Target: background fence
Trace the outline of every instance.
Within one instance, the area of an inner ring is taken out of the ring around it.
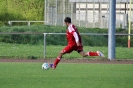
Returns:
[[[45,42],[41,39],[42,41],[35,41],[41,44],[33,44],[35,43],[34,41],[38,36],[42,36],[43,38],[43,34],[39,35],[41,34],[4,34],[5,37],[6,36],[16,36],[16,38],[20,36],[20,35],[24,37],[24,36],[28,37],[29,36],[33,36],[27,39],[24,39],[25,43],[22,43],[23,40],[16,42],[19,40],[14,41],[10,43],[0,42],[0,58],[4,58],[21,59],[34,59],[43,58],[47,59],[52,58],[56,58],[58,54],[67,44],[65,37],[65,35],[53,34],[46,34],[48,35],[44,37],[46,38]],[[84,49],[85,52],[90,51],[96,51],[98,50],[104,53],[107,59],[108,55],[108,49],[107,45],[108,45],[107,35],[97,35],[89,34],[87,35],[81,35],[83,41]],[[124,39],[124,36],[117,35],[116,38],[119,39],[115,42],[117,43],[116,48],[116,59],[133,59],[132,54],[133,48],[131,47],[132,48],[122,47],[126,45],[127,45],[127,41],[122,41],[122,45],[119,40],[122,36]],[[67,59],[84,58],[78,54],[78,53],[74,51],[70,54],[66,54],[63,58]],[[28,40],[29,39],[33,42],[31,43],[26,43]],[[89,58],[99,58],[97,57],[86,57]],[[42,42],[44,42],[45,43],[44,46]],[[0,35],[1,37],[3,34],[2,35]],[[133,39],[133,36],[132,37]]]
[[[106,33],[81,33],[82,43],[83,41],[84,50],[85,52],[90,51],[95,51],[99,50],[105,54],[106,58],[108,57],[108,52],[107,54],[108,48],[108,34]],[[58,55],[57,51],[60,52],[67,44],[65,37],[65,33],[44,33],[44,58],[53,58],[57,56]],[[121,38],[125,39],[127,38],[127,34],[116,34],[116,58],[119,59],[133,59],[132,54],[131,56],[133,48],[127,48],[127,41],[121,41]],[[68,59],[77,58],[82,58],[82,56],[80,56],[77,52],[73,51],[72,54],[68,54],[63,57],[66,58],[70,58]],[[57,41],[52,43],[47,42],[52,38],[53,38]],[[133,34],[131,34],[131,38],[133,38]],[[89,58],[94,58],[92,57],[91,57]],[[62,41],[64,42],[59,42]]]
[[[109,0],[45,0],[45,22],[46,20],[47,24],[56,25],[64,25],[64,21],[63,21],[66,16],[68,16],[72,18],[73,23],[77,25],[77,26],[88,27],[95,27],[104,28],[108,28],[109,10]],[[116,0],[116,27],[119,28],[127,29],[128,23],[129,5],[129,1],[131,0]],[[133,12],[132,15],[131,19],[133,22]],[[132,9],[133,11],[133,6]]]

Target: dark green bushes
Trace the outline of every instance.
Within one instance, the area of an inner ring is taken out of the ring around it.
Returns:
[[[4,26],[0,27],[0,32],[3,33],[1,32],[12,33],[40,33],[38,34],[1,34],[0,37],[0,42],[12,43],[23,44],[43,44],[44,42],[44,38],[43,33],[65,33],[66,31],[66,27],[62,26],[57,26],[41,25],[34,25],[30,26],[11,26],[13,27]],[[82,39],[83,45],[92,46],[107,46],[108,44],[108,36],[102,35],[81,35]],[[47,35],[46,37],[46,41],[47,45],[66,45],[67,43],[65,36],[66,35]],[[78,27],[79,32],[82,33],[108,33],[108,31],[107,29],[93,28],[86,28]],[[122,46],[126,47],[127,45],[127,36],[116,36],[116,46]],[[127,33],[127,30],[119,29],[117,29],[116,32],[119,33]],[[131,46],[133,46],[133,38],[131,35]]]

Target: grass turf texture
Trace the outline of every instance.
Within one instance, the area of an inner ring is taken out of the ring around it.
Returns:
[[[37,45],[21,44],[16,44],[4,43],[0,43],[0,58],[21,58],[32,59],[43,58],[44,56],[44,46],[42,45]],[[126,59],[133,59],[132,54],[133,48],[120,47],[116,47],[116,58],[121,59],[119,58]],[[56,58],[58,54],[58,52],[64,48],[64,46],[56,46],[48,45],[50,46],[46,46],[46,58]],[[99,50],[103,52],[105,55],[107,59],[108,52],[108,48],[106,47],[94,47],[84,46],[84,51],[95,51]],[[82,58],[78,53],[74,51],[75,52],[72,52],[71,54],[67,54],[63,57],[66,58],[70,59],[75,58]]]
[[[54,88],[52,87],[57,88],[132,88],[133,84],[133,71],[132,66],[131,64],[125,65],[127,64],[60,64],[62,63],[59,64],[57,69],[55,70],[51,69],[47,70],[42,70],[41,67],[42,63],[25,63],[21,62],[21,63],[10,62],[2,63],[1,61],[0,66],[0,88]]]

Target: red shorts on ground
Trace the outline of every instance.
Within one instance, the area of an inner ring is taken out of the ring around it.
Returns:
[[[83,50],[83,46],[70,45],[68,45],[61,51],[64,53],[70,53],[75,50],[76,51],[81,50],[82,51]]]

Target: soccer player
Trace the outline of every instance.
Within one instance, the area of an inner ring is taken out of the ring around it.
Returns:
[[[67,17],[64,19],[65,26],[66,25],[68,27],[66,32],[66,36],[68,43],[68,44],[63,50],[62,49],[60,53],[59,51],[59,53],[53,64],[50,64],[50,67],[54,69],[56,68],[61,59],[63,55],[67,53],[71,53],[73,51],[77,51],[80,55],[84,57],[87,56],[99,56],[104,57],[104,53],[103,55],[100,51],[94,52],[84,52],[83,49],[81,38],[81,37],[76,27],[71,22],[71,18]]]

